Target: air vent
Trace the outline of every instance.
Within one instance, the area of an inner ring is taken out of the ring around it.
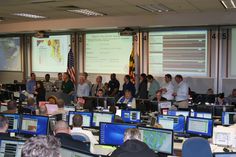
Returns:
[[[79,9],[79,7],[77,6],[71,5],[67,5],[69,6],[59,6],[58,8],[66,10],[70,10]]]
[[[139,5],[135,6],[149,12],[155,13],[168,12],[173,11],[172,9],[160,3],[156,4],[151,4]]]
[[[58,2],[58,0],[33,0],[30,2],[34,4],[37,3],[37,4],[40,3],[49,3]]]

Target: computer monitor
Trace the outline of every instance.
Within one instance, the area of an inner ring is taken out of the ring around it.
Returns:
[[[234,115],[236,115],[236,112],[223,112],[222,115],[222,125],[229,125],[234,124],[234,120],[233,119]]]
[[[187,118],[186,127],[187,125],[186,129],[186,133],[192,135],[196,136],[209,137],[209,138],[212,137],[213,133],[213,119],[201,118],[193,117],[189,117]]]
[[[45,104],[47,109],[47,113],[50,115],[51,115],[57,111],[58,111],[58,105],[56,104]]]
[[[114,119],[115,115],[111,113],[103,112],[93,112],[92,126],[94,127],[98,127],[100,126],[100,122],[105,122],[109,123],[114,122]]]
[[[191,114],[191,118],[192,117],[204,118],[208,118],[211,119],[212,117],[212,113],[202,112],[191,112],[190,116]]]
[[[236,152],[220,152],[218,153],[214,153],[213,156],[216,157],[235,157],[236,156]]]
[[[141,121],[141,113],[140,111],[130,110],[122,110],[121,117],[124,122],[133,123],[140,123]]]
[[[149,148],[150,148],[156,152],[160,153],[169,154],[173,154],[173,130],[166,129],[154,128],[142,127],[138,127],[141,133],[141,140],[149,146]]]
[[[69,121],[69,125],[72,126],[73,124],[73,119],[74,115],[80,114],[80,116],[81,114],[83,118],[83,122],[82,126],[85,127],[91,127],[92,119],[92,113],[90,112],[76,112],[70,111],[69,114],[69,119],[68,117]]]
[[[100,123],[100,130],[99,143],[103,145],[113,145],[117,146],[118,145],[122,145],[124,141],[124,134],[127,129],[132,128],[137,128],[137,126],[135,125],[127,124],[109,123]]]
[[[185,117],[185,120],[189,115],[189,111],[179,111],[173,110],[169,110],[168,113],[168,115],[178,116],[181,115]]]
[[[0,152],[0,156],[3,157],[3,156],[6,157],[4,156],[9,157],[21,157],[21,151],[23,146],[25,142],[24,141],[14,140],[0,140],[0,147],[1,145],[0,149],[1,147]]]
[[[91,154],[87,152],[83,152],[79,150],[75,150],[75,149],[63,146],[61,146],[60,151],[61,156],[64,157],[101,157],[101,155],[99,155]]]
[[[28,115],[22,115],[21,127],[20,128],[19,133],[25,134],[36,135],[47,135],[48,131],[48,127],[49,117],[45,116]]]
[[[7,118],[8,118],[9,123],[8,126],[9,124],[8,128],[8,132],[13,132],[17,133],[19,130],[20,119],[20,115],[18,114],[2,114]]]
[[[182,133],[183,133],[185,129],[185,117],[183,116],[174,116],[168,115],[170,116],[166,115],[159,115],[158,118],[158,123],[162,125],[162,127],[166,129],[171,129],[175,131],[173,132]]]

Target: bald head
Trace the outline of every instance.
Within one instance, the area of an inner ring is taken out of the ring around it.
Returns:
[[[60,121],[59,121],[55,124],[54,131],[55,134],[60,133],[65,133],[69,134],[70,133],[70,129],[67,123],[68,122],[66,122],[62,120]]]

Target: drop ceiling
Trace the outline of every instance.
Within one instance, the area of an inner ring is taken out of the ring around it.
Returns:
[[[35,19],[31,19],[24,17],[20,17],[12,15],[15,13],[21,12],[34,14],[44,16],[48,18],[44,20],[64,19],[73,18],[90,18],[83,15],[67,12],[65,8],[83,8],[90,9],[97,12],[104,13],[106,17],[131,16],[147,15],[164,14],[169,14],[192,13],[217,12],[222,12],[227,11],[234,12],[234,10],[226,10],[220,2],[219,0],[2,0],[0,4],[0,15],[4,20],[0,24],[7,23],[13,23],[29,21],[35,21]],[[141,5],[157,5],[159,4],[164,5],[171,10],[168,12],[164,12],[160,13],[156,12],[150,12],[136,6]]]

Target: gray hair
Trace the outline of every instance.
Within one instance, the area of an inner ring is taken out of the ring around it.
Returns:
[[[141,134],[139,130],[140,129],[133,128],[129,128],[131,129],[127,129],[124,134],[124,142],[128,140],[134,139],[139,140],[141,140]]]
[[[23,146],[22,151],[22,157],[60,157],[60,150],[61,144],[59,140],[56,137],[52,136],[36,136],[38,137],[33,137],[28,140]]]

